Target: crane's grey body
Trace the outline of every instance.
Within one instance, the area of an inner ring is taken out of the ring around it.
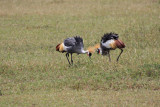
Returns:
[[[70,53],[76,53],[80,54],[85,53],[84,50],[83,39],[79,37],[75,36],[77,37],[74,37],[68,38],[64,40],[64,45],[66,49],[67,52]]]
[[[82,54],[88,53],[89,57],[91,56],[91,52],[90,54],[88,50],[84,50],[83,39],[81,37],[75,36],[77,37],[72,37],[65,39],[63,43],[61,44],[63,44],[63,48],[64,52],[67,52],[66,55],[68,61],[70,65],[73,64],[72,55],[73,53]],[[70,64],[69,58],[69,54],[71,54],[71,62]]]

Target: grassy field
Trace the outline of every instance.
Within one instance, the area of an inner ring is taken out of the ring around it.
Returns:
[[[160,105],[160,33],[160,0],[0,0],[0,103],[1,107],[10,106],[26,106],[30,107],[47,106],[88,106],[137,106],[154,106],[156,107]],[[63,42],[64,38],[80,35],[84,40],[85,49],[95,44],[100,42],[101,36],[108,32],[114,32],[119,34],[119,38],[125,43],[126,47],[118,63],[116,62],[116,58],[121,50],[116,50],[111,52],[111,56],[112,62],[109,62],[108,57],[95,54],[94,53],[91,60],[90,61],[87,55],[73,55],[74,65],[70,67],[64,54],[55,51],[56,44]]]

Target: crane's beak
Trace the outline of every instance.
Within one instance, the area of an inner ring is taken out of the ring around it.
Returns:
[[[99,53],[100,55],[100,49],[98,47],[96,51],[98,55]]]
[[[86,55],[90,56],[89,57],[91,60],[92,53],[88,52],[90,53]]]

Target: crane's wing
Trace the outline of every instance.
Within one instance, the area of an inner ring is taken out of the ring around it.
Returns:
[[[80,48],[84,48],[83,39],[81,37],[78,36],[74,37],[74,38],[76,42],[76,46]]]
[[[71,37],[72,38],[68,38],[64,40],[64,45],[70,47],[71,46],[75,46],[76,45],[76,41],[75,38]]]
[[[72,49],[77,48],[75,49],[80,49],[84,48],[83,41],[83,39],[81,37],[77,36],[69,38],[68,38],[64,40],[64,45],[68,47],[72,47]]]

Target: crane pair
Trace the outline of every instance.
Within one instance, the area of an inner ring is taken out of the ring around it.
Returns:
[[[56,47],[56,51],[62,52],[62,53],[66,52],[66,57],[68,61],[68,62],[70,65],[73,64],[72,54],[74,53],[81,54],[86,54],[91,58],[93,52],[96,51],[97,51],[98,54],[104,55],[108,55],[109,59],[109,61],[111,61],[110,54],[110,50],[115,50],[117,48],[121,50],[121,51],[117,58],[117,62],[119,59],[119,58],[123,52],[123,48],[125,48],[125,47],[124,43],[120,40],[119,41],[119,37],[118,34],[114,33],[110,32],[112,33],[108,33],[104,34],[102,38],[101,39],[100,43],[95,45],[96,46],[91,47],[86,50],[84,50],[83,38],[82,40],[82,38],[78,36],[72,37],[65,39],[63,43],[58,44]],[[71,56],[71,63],[69,60],[69,53]]]

